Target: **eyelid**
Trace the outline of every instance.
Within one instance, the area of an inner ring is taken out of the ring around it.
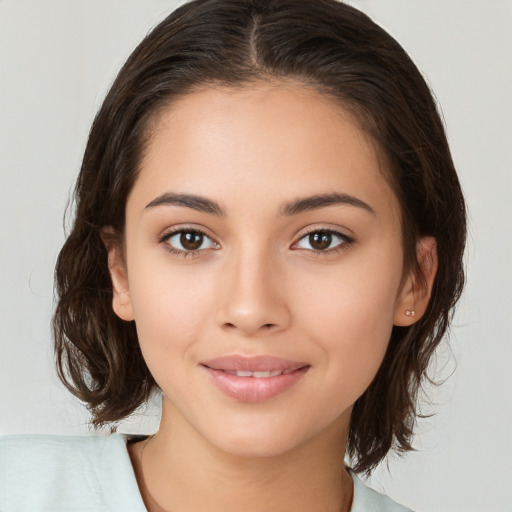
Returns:
[[[318,255],[326,255],[338,252],[347,248],[353,244],[356,241],[354,237],[348,235],[339,229],[322,226],[312,227],[301,233],[297,236],[296,241],[292,244],[291,249],[302,250]],[[305,238],[314,233],[327,233],[342,239],[343,242],[332,248],[323,250],[315,249],[308,249],[297,247],[298,243]]]
[[[207,233],[203,228],[190,225],[181,225],[179,226],[175,226],[164,231],[158,238],[158,243],[166,245],[165,249],[172,254],[184,257],[194,257],[199,256],[201,252],[212,249],[216,250],[220,248],[220,244],[216,241],[214,237]],[[199,234],[211,241],[214,246],[209,248],[192,250],[180,249],[171,246],[168,242],[173,236],[186,232]]]
[[[197,225],[193,223],[186,223],[182,224],[178,224],[171,226],[169,226],[161,230],[161,234],[157,236],[159,242],[167,238],[168,238],[174,234],[182,232],[196,232],[201,234],[215,241],[215,236],[207,229],[201,225]]]
[[[193,225],[179,225],[165,230],[158,238],[158,243],[165,245],[168,252],[184,257],[197,257],[203,252],[212,249],[217,250],[221,248],[220,244],[216,241],[215,237],[211,236],[204,228]],[[316,226],[307,228],[298,235],[290,248],[293,250],[302,250],[317,255],[327,255],[335,253],[348,248],[356,241],[354,237],[348,235],[339,228],[328,227],[324,226]],[[192,250],[178,249],[167,243],[170,238],[182,232],[188,232],[197,233],[209,239],[214,246],[209,248]],[[325,233],[330,234],[341,239],[341,243],[334,247],[329,249],[310,249],[297,247],[300,241],[314,233]]]

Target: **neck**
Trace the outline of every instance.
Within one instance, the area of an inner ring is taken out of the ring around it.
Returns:
[[[164,408],[161,425],[157,434],[147,440],[131,446],[130,453],[143,499],[149,512],[190,512],[200,510],[212,512],[262,512],[281,512],[288,509],[297,512],[349,512],[352,500],[352,479],[343,466],[345,444],[341,441],[339,425],[334,425],[332,429],[285,453],[259,457],[228,453],[211,445],[195,431],[184,428],[176,418],[168,418]]]

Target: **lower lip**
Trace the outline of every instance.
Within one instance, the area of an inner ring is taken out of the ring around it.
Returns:
[[[302,367],[290,373],[265,378],[247,377],[240,377],[221,370],[217,370],[203,366],[215,385],[226,395],[241,402],[250,403],[256,403],[268,400],[284,392],[296,384],[305,374],[309,370],[309,366]]]

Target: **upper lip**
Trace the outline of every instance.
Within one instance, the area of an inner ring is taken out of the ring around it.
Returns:
[[[253,372],[268,371],[293,371],[309,365],[306,363],[293,361],[269,355],[253,356],[232,355],[230,356],[224,356],[200,362],[200,364],[214,370],[233,371],[249,371]]]

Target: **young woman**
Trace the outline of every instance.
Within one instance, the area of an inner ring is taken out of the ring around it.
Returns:
[[[333,0],[197,0],[178,8],[146,37],[121,69],[92,126],[77,185],[74,226],[60,254],[56,270],[58,301],[54,322],[58,371],[67,387],[90,407],[93,426],[114,425],[146,402],[155,389],[162,392],[162,418],[158,433],[143,438],[113,434],[108,437],[6,436],[0,443],[0,510],[232,511],[329,511],[407,510],[363,485],[355,472],[369,473],[391,450],[409,451],[416,414],[416,396],[430,360],[447,329],[463,283],[462,256],[465,238],[464,202],[436,105],[420,73],[397,42],[358,10]]]

